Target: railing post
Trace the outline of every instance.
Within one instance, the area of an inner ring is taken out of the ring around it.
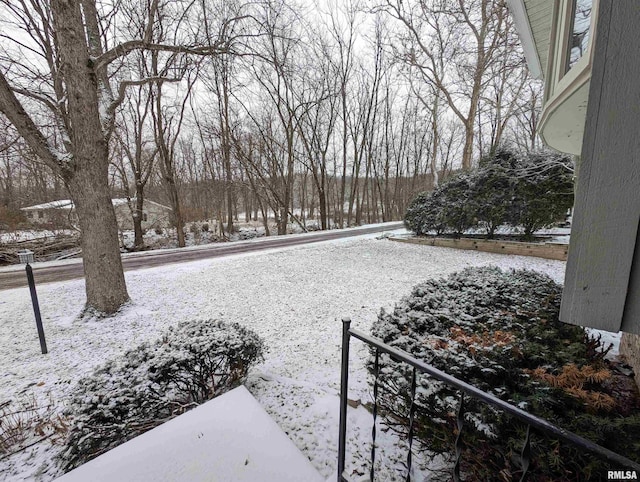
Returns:
[[[520,458],[523,472],[519,482],[524,482],[527,477],[530,464],[531,448],[531,425],[528,424],[527,427],[525,439],[521,453]]]
[[[380,353],[376,347],[375,355],[374,372],[374,380],[373,399],[374,397],[373,409],[372,416],[373,414],[372,435],[371,460],[370,475],[370,480],[373,482],[374,478],[375,470],[375,460],[376,438],[376,426],[378,407],[378,392],[379,364]]]
[[[338,469],[337,478],[338,482],[342,482],[342,476],[345,466],[346,435],[348,388],[349,345],[350,339],[350,334],[349,330],[351,321],[350,318],[343,318],[342,347],[341,374],[340,401],[339,439],[338,456]]]

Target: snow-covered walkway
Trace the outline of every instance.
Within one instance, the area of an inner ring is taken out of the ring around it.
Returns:
[[[368,331],[382,306],[388,310],[417,283],[427,278],[444,276],[467,266],[492,264],[505,268],[528,268],[545,272],[558,281],[562,281],[565,262],[396,243],[370,236],[257,253],[129,272],[125,275],[133,302],[112,319],[76,322],[84,301],[83,281],[48,284],[38,289],[50,354],[41,356],[27,288],[0,292],[0,402],[34,394],[43,404],[49,395],[62,406],[75,382],[99,364],[146,340],[155,339],[165,328],[186,319],[220,319],[240,322],[262,335],[269,350],[265,361],[252,372],[246,387],[324,477],[333,479],[336,468],[341,317],[352,317],[354,328]],[[58,449],[46,441],[0,462],[0,480],[51,480],[58,474],[51,461]],[[347,467],[355,473],[366,473],[372,416],[361,406],[350,410]],[[378,464],[380,480],[399,480],[406,453],[390,433],[379,432]],[[352,347],[349,399],[366,402],[371,399],[364,364],[366,349],[355,341]]]

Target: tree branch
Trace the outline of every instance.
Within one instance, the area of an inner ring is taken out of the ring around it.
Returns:
[[[6,116],[36,155],[40,158],[50,167],[64,176],[65,172],[70,166],[63,165],[62,160],[56,155],[49,145],[47,140],[33,121],[15,95],[2,72],[0,72],[0,111]]]

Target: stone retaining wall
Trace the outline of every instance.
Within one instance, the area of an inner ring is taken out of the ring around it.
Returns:
[[[465,238],[456,239],[450,238],[424,237],[408,237],[404,238],[396,237],[390,237],[391,240],[416,244],[421,244],[433,246],[472,250],[513,255],[531,256],[566,261],[568,252],[569,244],[524,242]]]

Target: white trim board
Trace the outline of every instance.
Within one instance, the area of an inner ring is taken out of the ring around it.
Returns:
[[[506,0],[508,6],[511,13],[522,44],[525,57],[531,74],[535,79],[543,79],[543,73],[539,56],[537,51],[533,34],[527,13],[526,7],[523,0]]]

